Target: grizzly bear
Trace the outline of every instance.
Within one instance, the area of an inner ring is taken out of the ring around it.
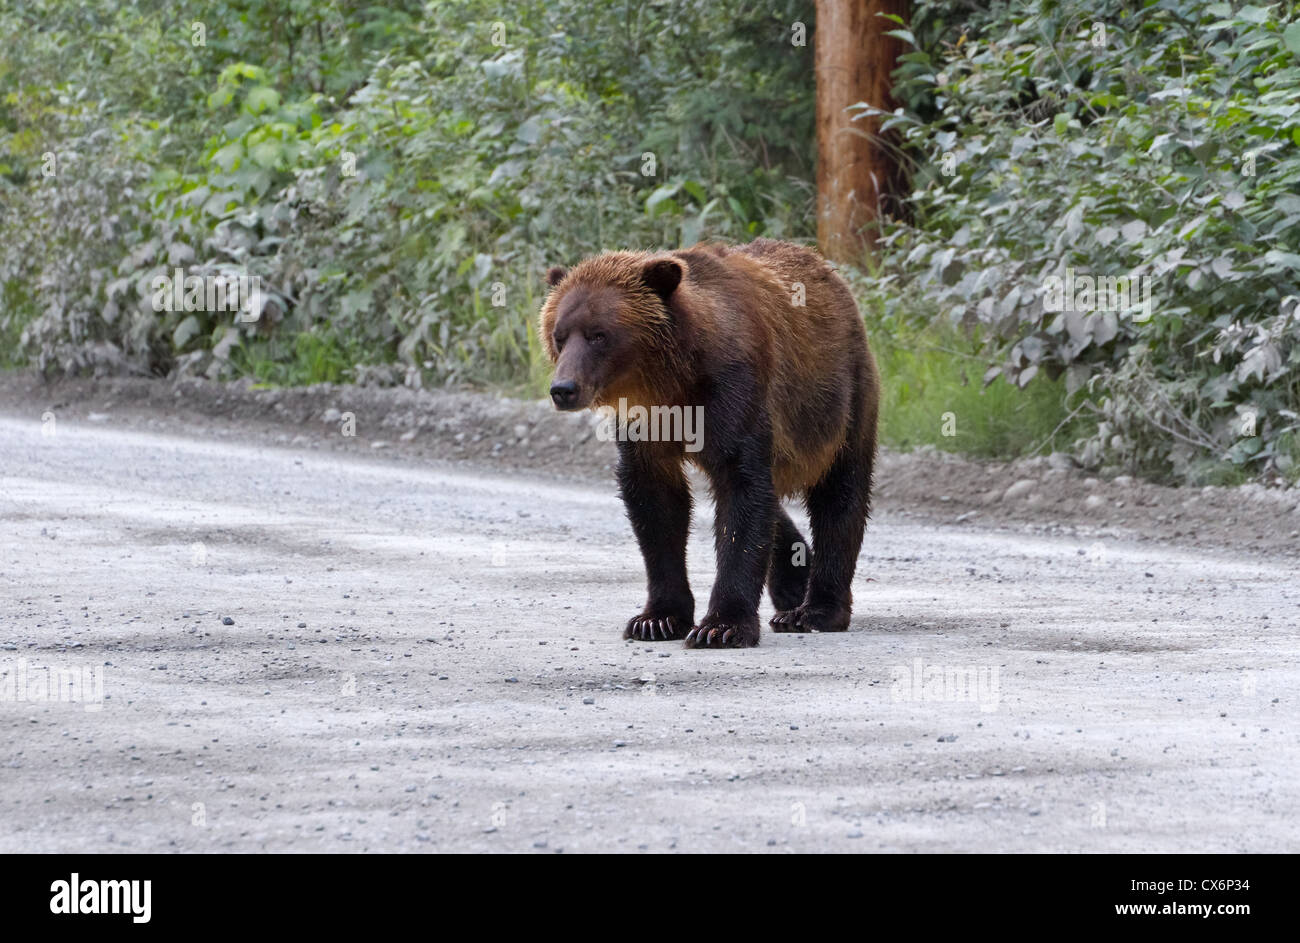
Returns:
[[[550,290],[540,313],[540,337],[556,370],[549,393],[557,409],[678,407],[697,411],[703,421],[701,440],[691,448],[681,441],[618,433],[617,481],[647,570],[648,598],[644,610],[627,623],[623,638],[648,641],[684,638],[687,647],[754,646],[759,640],[758,606],[765,582],[777,612],[769,623],[776,632],[845,631],[850,623],[853,577],[870,505],[880,383],[861,317],[846,284],[813,250],[765,238],[741,246],[698,245],[686,250],[654,253],[610,252],[547,273]],[[707,474],[714,497],[717,575],[706,613],[698,623],[685,563],[693,497],[682,465],[689,460]],[[813,537],[812,552],[779,501],[798,494],[805,501]]]

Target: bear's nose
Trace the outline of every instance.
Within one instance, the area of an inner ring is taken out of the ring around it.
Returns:
[[[555,381],[550,388],[550,396],[558,409],[573,409],[578,401],[578,385],[574,380]]]

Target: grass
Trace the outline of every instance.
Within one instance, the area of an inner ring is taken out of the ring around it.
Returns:
[[[980,457],[1006,459],[1066,449],[1085,433],[1089,420],[1082,416],[1067,420],[1066,392],[1063,381],[1051,381],[1041,376],[1020,390],[999,378],[986,388],[981,381],[988,363],[978,356],[974,342],[956,333],[930,329],[899,337],[877,330],[870,333],[882,378],[881,443],[901,451],[923,446]]]
[[[19,341],[23,327],[16,319],[0,318],[0,369],[11,369],[25,366],[26,360],[19,352]]]
[[[268,386],[303,386],[322,382],[343,383],[348,381],[351,368],[356,362],[370,362],[371,358],[359,349],[351,349],[334,336],[303,332],[293,335],[289,351],[274,349],[274,341],[264,342],[268,348],[263,350],[255,348],[250,351],[236,346],[232,352],[231,363],[241,372]]]
[[[37,314],[29,293],[20,280],[15,278],[0,284],[0,369],[10,369],[24,366],[27,361],[19,342],[24,326],[36,318]]]

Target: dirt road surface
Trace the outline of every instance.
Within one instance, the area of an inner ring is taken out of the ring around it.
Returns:
[[[51,421],[42,404],[3,404],[0,440],[0,852],[25,851],[565,851],[1295,851],[1300,844],[1299,587],[1292,556],[980,520],[924,520],[883,498],[859,562],[853,625],[845,635],[770,635],[746,651],[687,651],[677,643],[624,643],[619,631],[643,603],[642,563],[609,482],[497,473],[470,464],[315,449],[309,428],[288,444],[158,417],[131,422],[92,412]],[[701,613],[713,574],[707,527],[712,507],[701,492],[689,562]]]

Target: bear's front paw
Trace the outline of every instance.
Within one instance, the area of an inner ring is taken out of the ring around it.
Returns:
[[[846,631],[849,625],[851,610],[846,606],[804,604],[793,610],[777,612],[769,622],[774,632],[835,632]]]
[[[686,635],[685,644],[687,648],[721,647],[755,647],[759,641],[759,623],[757,613],[740,618],[733,618],[716,615],[708,615]]]
[[[682,617],[671,615],[661,615],[648,611],[635,616],[628,622],[623,635],[624,639],[644,641],[655,641],[680,639],[684,637],[692,621],[690,616]]]

